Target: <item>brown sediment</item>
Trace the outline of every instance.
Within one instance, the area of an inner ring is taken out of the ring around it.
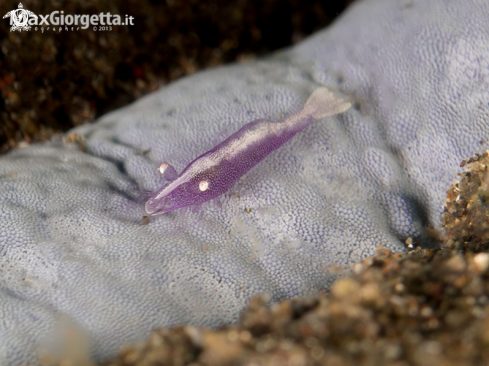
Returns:
[[[252,59],[257,56],[289,45],[330,23],[352,0],[344,0],[325,5],[316,0],[242,0],[229,2],[224,0],[170,0],[158,2],[148,0],[132,1],[73,0],[68,2],[28,0],[22,2],[25,9],[44,16],[56,10],[69,14],[91,14],[107,13],[134,16],[134,26],[114,26],[108,31],[95,31],[90,27],[84,30],[72,30],[70,26],[46,30],[10,31],[9,18],[0,21],[0,153],[33,142],[59,138],[59,134],[75,126],[93,121],[97,117],[141,97],[182,76],[225,63]],[[18,8],[18,0],[0,1],[0,15]]]
[[[489,173],[488,169],[489,161],[489,153],[487,150],[481,153],[477,153],[468,159],[463,161],[460,166],[465,168],[464,173],[459,173],[459,177],[451,186],[447,192],[446,202],[444,206],[444,211],[441,216],[442,224],[445,229],[444,239],[448,247],[455,249],[468,250],[476,252],[487,251],[489,248]]]
[[[103,365],[340,365],[448,365],[487,364],[489,360],[489,254],[461,253],[450,249],[432,250],[417,249],[408,253],[393,253],[387,250],[379,250],[378,254],[355,265],[352,275],[337,281],[327,295],[289,300],[270,306],[264,297],[253,297],[237,325],[214,330],[189,326],[156,330],[146,341],[124,347],[117,356]]]

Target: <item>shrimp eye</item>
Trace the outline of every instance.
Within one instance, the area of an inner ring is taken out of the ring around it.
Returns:
[[[209,185],[208,181],[204,180],[203,180],[199,182],[199,190],[202,192],[206,191],[209,187]]]
[[[161,165],[158,170],[159,170],[160,174],[162,174],[163,175],[166,169],[167,169],[169,165],[168,163],[165,163],[161,164]]]

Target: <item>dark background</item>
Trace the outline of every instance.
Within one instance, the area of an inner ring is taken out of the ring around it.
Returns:
[[[66,14],[97,14],[101,12],[121,15],[122,20],[126,14],[134,17],[134,26],[113,26],[110,32],[96,32],[89,28],[85,30],[40,31],[10,32],[9,18],[0,20],[0,154],[23,142],[43,141],[74,126],[89,122],[101,115],[153,91],[179,77],[193,73],[201,69],[235,61],[244,61],[295,43],[327,25],[354,0],[323,1],[307,0],[240,0],[236,1],[216,0],[169,0],[160,2],[148,0],[130,1],[126,0],[108,1],[95,0],[49,1],[22,1],[24,8],[38,14],[46,15],[58,9]],[[18,1],[1,1],[0,16],[18,8]]]

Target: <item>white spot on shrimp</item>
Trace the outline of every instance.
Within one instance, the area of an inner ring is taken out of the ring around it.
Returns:
[[[168,168],[169,164],[167,163],[162,163],[158,169],[159,173],[163,175],[166,169]]]
[[[204,180],[203,180],[199,182],[199,190],[202,192],[206,191],[209,187],[209,185],[208,181]]]

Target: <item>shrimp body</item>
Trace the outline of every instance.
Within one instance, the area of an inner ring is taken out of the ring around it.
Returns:
[[[152,216],[161,214],[192,205],[197,205],[218,197],[229,190],[234,184],[241,177],[273,151],[277,149],[306,127],[314,120],[325,118],[346,111],[351,104],[335,96],[325,88],[318,88],[311,95],[302,110],[279,122],[269,121],[264,119],[256,120],[247,124],[212,149],[196,158],[178,175],[170,165],[170,174],[166,174],[171,181],[153,194],[146,203],[145,208],[147,213]],[[165,163],[160,171],[165,170],[169,165]]]

